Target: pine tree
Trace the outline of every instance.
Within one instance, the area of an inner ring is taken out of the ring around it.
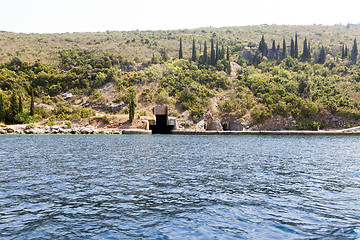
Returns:
[[[227,51],[226,58],[228,62],[230,59],[229,47],[227,47]]]
[[[208,65],[208,60],[207,49],[207,45],[205,40],[204,46],[203,59],[203,64]]]
[[[282,58],[286,58],[287,54],[287,51],[285,39],[284,37],[283,42],[282,57]]]
[[[182,59],[183,57],[182,43],[182,39],[180,38],[179,54],[179,59]]]
[[[295,40],[294,53],[294,58],[298,58],[298,36],[296,32],[295,36]]]
[[[132,123],[135,115],[136,100],[136,96],[134,88],[130,87],[132,88],[129,88],[129,119],[130,123]]]
[[[1,93],[0,94],[0,122],[4,122],[5,121],[4,106],[3,97]]]
[[[212,38],[211,43],[211,48],[210,63],[213,67],[214,66],[216,65],[216,57],[215,55],[214,42]]]
[[[295,49],[294,42],[293,38],[291,38],[291,42],[290,55],[293,59],[295,55]]]
[[[358,54],[358,51],[356,39],[355,37],[354,42],[351,52],[351,61],[352,63],[356,63]]]
[[[32,88],[31,90],[31,94],[30,109],[30,116],[34,116],[34,92]]]
[[[261,41],[260,41],[258,49],[262,54],[262,56],[267,56],[268,50],[268,48],[264,38],[264,35],[262,35]]]
[[[194,61],[195,62],[197,57],[196,56],[196,52],[195,39],[193,39],[192,54],[192,61]]]

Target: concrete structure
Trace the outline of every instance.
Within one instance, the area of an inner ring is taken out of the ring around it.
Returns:
[[[172,130],[176,130],[177,123],[176,118],[169,118],[168,115],[169,111],[168,106],[155,106],[153,110],[154,114],[156,118],[155,122],[154,120],[149,121],[149,127],[153,134],[170,134]]]

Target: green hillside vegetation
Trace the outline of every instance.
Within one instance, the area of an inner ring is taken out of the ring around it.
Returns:
[[[264,25],[259,26],[215,28],[169,31],[145,31],[90,33],[42,34],[0,33],[0,120],[6,124],[17,123],[30,123],[45,120],[50,123],[57,120],[68,120],[72,121],[93,116],[96,111],[90,107],[95,103],[107,104],[124,102],[139,109],[146,109],[157,104],[167,104],[173,107],[175,117],[182,111],[189,110],[191,118],[196,122],[209,109],[212,101],[219,98],[219,115],[231,114],[247,120],[252,125],[261,124],[275,117],[293,118],[298,129],[314,129],[331,127],[331,116],[339,116],[344,118],[347,125],[357,125],[360,118],[359,104],[360,74],[356,39],[360,38],[360,25],[334,26],[282,26]],[[110,100],[99,90],[107,83],[113,84],[117,90],[116,96]],[[235,76],[231,75],[230,62],[237,62],[241,67]],[[62,99],[62,93],[73,93],[72,101]],[[240,57],[247,51],[251,57]],[[136,104],[131,100],[136,92]],[[122,112],[126,113],[129,108],[125,108]],[[86,98],[87,104],[80,100]]]

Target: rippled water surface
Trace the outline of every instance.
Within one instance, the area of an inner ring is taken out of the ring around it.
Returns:
[[[0,239],[360,239],[360,137],[262,136],[162,136],[158,135],[142,136],[115,135],[107,136],[7,136],[0,136]]]

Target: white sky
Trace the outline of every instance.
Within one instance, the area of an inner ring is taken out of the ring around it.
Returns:
[[[91,32],[113,30],[159,30],[207,27],[239,26],[265,24],[279,24],[300,25],[319,24],[328,25],[354,23],[360,23],[360,0],[343,0],[339,1],[329,0],[303,0],[299,1],[283,0],[204,0],[183,0],[179,1],[165,0],[34,0],[0,0],[0,30],[5,31],[31,33]]]

